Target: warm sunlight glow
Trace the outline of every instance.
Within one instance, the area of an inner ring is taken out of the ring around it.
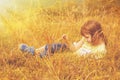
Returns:
[[[120,0],[0,0],[0,80],[120,80]],[[90,41],[82,34],[89,34]],[[27,44],[20,47],[19,45],[21,44]],[[67,49],[65,50],[59,47],[64,47]],[[94,45],[93,46],[93,42],[98,44]],[[56,43],[59,48],[56,47]],[[43,58],[40,57],[42,54]],[[78,52],[78,55],[75,53]],[[63,46],[60,44],[64,44]],[[43,45],[47,45],[46,47]],[[106,44],[103,43],[108,43]],[[32,50],[32,55],[31,53]]]

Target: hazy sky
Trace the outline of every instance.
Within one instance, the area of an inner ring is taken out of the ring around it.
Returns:
[[[62,1],[62,2],[70,1],[70,0],[0,0],[0,12],[6,8],[12,8],[15,9],[19,7],[24,7],[26,4],[27,6],[32,5],[33,7],[38,5],[40,6],[41,5],[41,6],[50,6],[50,5],[53,5],[55,3],[59,1]],[[76,1],[81,1],[81,0],[76,0]],[[72,0],[71,0],[72,1]]]
[[[71,1],[69,0],[0,0],[0,15],[3,14],[1,15],[6,15],[7,12],[6,11],[7,9],[11,9],[17,11],[22,11],[23,13],[23,11],[31,8],[32,5],[32,8],[34,8],[38,6],[41,7],[39,6],[43,7],[47,7],[53,5],[57,2],[62,1],[62,2]],[[78,1],[82,1],[80,0],[75,0]]]
[[[6,8],[11,8],[16,6],[12,5],[14,4],[13,0],[11,3],[10,0],[0,0],[0,13],[4,13]]]
[[[32,5],[33,7],[40,6],[49,6],[54,4],[57,0],[0,0],[0,15],[2,12],[2,15],[5,11],[5,9],[17,9],[17,10],[25,8],[30,8],[28,7]]]
[[[5,10],[10,9],[17,11],[22,11],[23,13],[23,11],[28,9],[31,8],[31,5],[33,9],[34,8],[38,6],[47,7],[53,5],[57,2],[62,1],[62,2],[71,1],[69,0],[0,0],[0,15],[4,15],[7,16],[7,11]],[[0,22],[0,28],[1,26],[1,20]],[[82,1],[80,0],[75,0],[78,1]]]
[[[57,3],[55,2],[60,0],[0,0],[0,15],[8,16],[7,15],[7,11],[5,10],[10,9],[17,11],[23,11],[28,9],[31,8],[31,5],[33,9],[34,8],[37,6],[41,6],[45,7],[55,4],[53,3]],[[0,23],[0,28],[2,24],[1,25],[1,20]]]

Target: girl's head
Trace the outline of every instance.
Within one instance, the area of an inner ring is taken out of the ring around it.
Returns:
[[[101,24],[96,21],[91,20],[87,22],[81,27],[81,32],[82,36],[84,36],[88,42],[92,43],[94,45],[98,45],[102,40],[105,44],[106,42],[105,37],[102,30],[101,25]]]

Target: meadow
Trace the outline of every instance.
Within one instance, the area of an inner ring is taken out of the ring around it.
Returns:
[[[2,22],[2,26],[4,26],[5,27],[0,27],[0,80],[120,80],[120,25],[120,8],[119,4],[120,4],[119,0],[95,0],[91,1],[89,0],[85,0],[79,4],[72,0],[67,2],[63,3],[58,2],[55,4],[46,8],[40,7],[33,8],[32,6],[27,10],[26,10],[19,12],[16,11],[11,9],[7,9],[7,16],[4,16],[0,15],[0,21]],[[21,52],[18,47],[20,43],[25,43],[36,48],[38,48],[43,45],[47,43],[62,42],[58,39],[64,34],[67,34],[72,42],[77,41],[82,38],[81,37],[80,32],[80,28],[87,20],[95,20],[101,23],[105,36],[106,34],[107,40],[107,51],[108,51],[105,57],[100,59],[98,59],[79,57],[68,51],[68,52],[57,53],[51,56],[46,57],[41,59],[39,56],[33,56],[30,54]]]

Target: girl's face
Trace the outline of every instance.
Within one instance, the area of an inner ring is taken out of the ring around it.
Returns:
[[[92,41],[91,35],[89,34],[85,34],[84,37],[90,44]]]

